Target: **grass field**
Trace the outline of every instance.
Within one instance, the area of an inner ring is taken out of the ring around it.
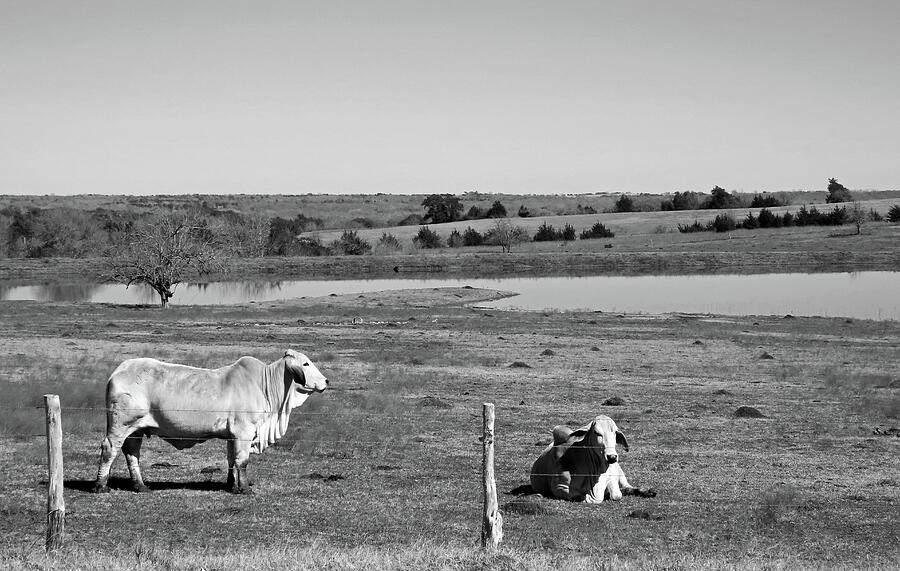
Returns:
[[[896,568],[900,563],[900,437],[900,323],[776,316],[628,315],[595,313],[483,311],[465,304],[497,295],[482,290],[451,289],[300,300],[242,306],[149,308],[93,304],[0,302],[0,451],[0,569],[222,569],[235,567],[285,569],[693,569]],[[144,355],[201,366],[220,366],[246,354],[273,361],[288,347],[306,352],[330,379],[332,388],[297,410],[283,442],[251,460],[255,496],[234,496],[224,491],[224,444],[212,441],[181,453],[154,438],[146,442],[142,461],[151,494],[127,492],[123,460],[116,460],[112,494],[90,495],[104,422],[102,395],[105,378],[122,359]],[[628,435],[631,451],[623,454],[623,466],[633,484],[654,487],[660,495],[592,506],[501,494],[505,539],[498,554],[484,555],[476,548],[480,531],[481,403],[494,402],[497,408],[497,479],[501,493],[527,482],[528,470],[556,423],[580,424],[601,412],[612,416]],[[44,556],[46,474],[41,397],[56,392],[62,399],[68,536],[61,554]],[[737,418],[739,406],[755,406],[766,418]],[[602,404],[614,395],[625,401],[620,407]]]

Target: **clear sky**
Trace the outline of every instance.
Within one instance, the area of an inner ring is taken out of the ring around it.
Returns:
[[[557,0],[261,1],[200,0],[148,1],[0,0],[0,194],[291,193],[405,193],[466,192],[548,193],[709,191],[715,185],[742,191],[822,189],[833,176],[852,189],[898,189],[900,179],[900,0]]]

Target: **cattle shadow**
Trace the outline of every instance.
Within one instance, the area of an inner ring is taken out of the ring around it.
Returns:
[[[144,481],[150,491],[181,490],[209,492],[218,492],[227,490],[226,481]],[[68,479],[64,481],[64,489],[88,493],[93,491],[96,480]],[[133,491],[130,478],[111,477],[108,482],[109,489],[117,491]],[[42,484],[47,484],[45,480]]]

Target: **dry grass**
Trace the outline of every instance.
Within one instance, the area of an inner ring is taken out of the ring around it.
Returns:
[[[43,421],[41,409],[23,408],[21,417],[0,427],[0,568],[173,569],[242,567],[352,569],[680,569],[896,568],[900,493],[899,438],[873,434],[874,428],[897,426],[895,373],[900,365],[900,324],[837,319],[727,318],[479,311],[457,306],[450,292],[413,293],[414,306],[391,294],[362,301],[353,297],[228,307],[154,309],[96,305],[0,302],[0,356],[4,415],[13,407],[32,407],[45,391],[61,393],[67,476],[67,547],[58,557],[42,555],[46,477],[44,440],[32,434]],[[224,492],[224,445],[212,442],[180,452],[153,438],[145,443],[144,468],[152,493],[140,495],[125,491],[121,458],[114,467],[113,494],[87,494],[94,478],[103,413],[91,408],[102,402],[102,381],[121,359],[144,354],[205,366],[218,366],[246,354],[274,360],[287,345],[308,353],[333,382],[333,388],[300,408],[284,441],[252,460],[256,496],[234,496]],[[656,487],[657,499],[633,498],[592,506],[501,495],[506,540],[497,556],[479,554],[481,402],[497,405],[497,476],[501,493],[526,482],[528,470],[555,423],[579,423],[601,412],[612,415],[628,434],[631,448],[622,463],[633,484]],[[737,419],[732,413],[742,404],[760,409],[767,418]],[[601,405],[615,395],[625,401],[621,407]],[[518,360],[531,368],[509,367]]]

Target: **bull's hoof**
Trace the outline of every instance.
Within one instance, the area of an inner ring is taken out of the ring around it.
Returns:
[[[150,491],[150,489],[144,484],[134,484],[133,487],[133,491],[137,493],[145,493]]]
[[[243,486],[231,485],[227,487],[228,491],[233,494],[248,495],[254,495],[253,490],[248,486]]]
[[[102,485],[98,483],[97,482],[91,490],[92,493],[109,493],[110,489],[108,485]]]

